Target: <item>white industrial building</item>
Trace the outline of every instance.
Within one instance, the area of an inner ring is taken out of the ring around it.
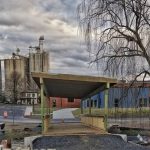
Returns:
[[[43,48],[43,44],[44,38],[42,35],[39,39],[39,45],[34,47],[28,47],[30,48],[29,55],[26,57],[22,55],[19,54],[20,49],[17,49],[16,53],[13,53],[12,57],[9,59],[4,59],[4,66],[5,86],[5,94],[9,100],[10,99],[13,102],[17,103],[18,102],[16,101],[25,103],[27,104],[32,103],[33,99],[36,101],[33,103],[37,103],[38,96],[38,88],[36,84],[34,82],[31,76],[31,72],[48,72],[49,66],[49,54]],[[1,76],[1,65],[0,67],[0,74]],[[0,80],[0,85],[1,83],[2,78],[0,75],[1,79]],[[31,97],[36,94],[35,98]],[[31,102],[29,102],[29,100],[30,98]],[[24,98],[24,102],[23,100]]]

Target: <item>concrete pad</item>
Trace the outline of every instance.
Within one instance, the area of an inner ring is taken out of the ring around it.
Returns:
[[[52,124],[52,126],[50,127],[48,132],[43,135],[75,135],[90,134],[107,134],[107,132],[103,130],[89,127],[89,126],[84,125],[80,123],[61,123],[57,124]]]
[[[116,135],[121,137],[126,143],[127,141],[127,135],[125,134],[113,134],[111,135]]]
[[[43,136],[41,135],[37,135],[39,136],[35,136],[25,137],[24,140],[24,146],[27,148],[32,148],[32,144],[33,140],[37,138]]]
[[[76,110],[78,108],[64,108],[66,109],[56,110],[58,111],[53,111],[53,119],[74,119],[75,118],[72,113],[72,111]]]

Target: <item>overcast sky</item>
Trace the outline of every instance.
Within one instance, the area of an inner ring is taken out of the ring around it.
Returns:
[[[98,75],[97,69],[89,67],[89,61],[90,61],[88,52],[86,51],[86,47],[83,39],[80,35],[78,31],[78,27],[77,14],[76,9],[81,0],[0,0],[0,58],[9,58],[12,52],[18,47],[21,49],[21,53],[27,55],[28,51],[28,47],[31,45],[34,46],[38,44],[38,39],[40,35],[44,35],[45,39],[44,43],[44,47],[50,54],[50,72],[61,73],[87,74],[94,75]]]

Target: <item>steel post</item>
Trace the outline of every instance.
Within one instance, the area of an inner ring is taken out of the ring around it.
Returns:
[[[81,110],[81,114],[83,114],[83,102],[81,98],[80,104]]]
[[[104,110],[104,114],[105,112],[104,116],[104,120],[105,128],[107,131],[108,123],[107,125],[108,117],[108,89],[110,88],[110,84],[108,83],[106,83],[106,88],[104,92],[105,93],[104,98],[105,103]]]
[[[44,87],[43,78],[40,78],[40,83],[41,89],[40,94],[41,92],[41,114],[42,128],[42,133],[44,130]]]
[[[89,98],[89,115],[91,115],[91,98]]]

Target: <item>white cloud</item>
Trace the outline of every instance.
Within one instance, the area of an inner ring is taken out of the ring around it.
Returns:
[[[74,0],[24,0],[25,1],[12,0],[6,1],[0,0],[1,3],[0,8],[0,52],[1,58],[6,58],[18,47],[21,49],[22,53],[27,54],[28,52],[28,48],[30,45],[34,46],[38,44],[38,38],[41,34],[45,36],[45,43],[44,47],[50,52],[51,62],[52,67],[57,69],[53,69],[54,73],[56,71],[65,72],[70,73],[68,72],[86,73],[95,74],[94,70],[89,71],[88,66],[89,68],[88,62],[89,64],[88,52],[86,52],[86,48],[82,38],[77,35],[78,23],[76,17],[76,12],[77,4],[79,0],[74,1]]]

